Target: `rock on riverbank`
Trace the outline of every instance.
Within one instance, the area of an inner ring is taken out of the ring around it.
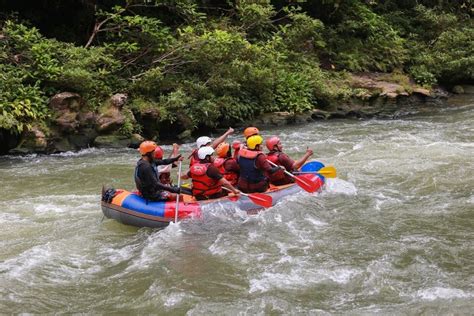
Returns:
[[[79,94],[64,91],[52,97],[49,104],[53,116],[47,126],[39,125],[19,136],[11,134],[6,131],[0,131],[1,146],[0,153],[20,154],[37,153],[51,153],[68,151],[91,147],[137,147],[144,137],[133,132],[133,127],[139,123],[144,133],[150,137],[158,137],[160,125],[159,113],[146,110],[139,112],[132,112],[127,105],[128,98],[126,94],[115,94],[98,109],[93,112]],[[300,124],[318,120],[324,120],[342,118],[369,118],[374,117],[393,118],[436,106],[445,105],[449,94],[446,90],[437,87],[428,89],[417,86],[402,75],[368,73],[350,76],[350,85],[354,92],[352,97],[327,105],[321,106],[305,113],[295,114],[287,112],[264,113],[254,120],[245,122],[245,126],[252,125],[263,126],[278,126],[290,124]],[[193,141],[191,129],[183,129],[181,125],[172,136],[182,141]],[[474,93],[473,86],[455,86],[453,93]],[[166,129],[173,130],[169,125]]]

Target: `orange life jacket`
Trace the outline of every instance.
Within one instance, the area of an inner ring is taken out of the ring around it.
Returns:
[[[233,185],[236,185],[238,181],[239,175],[238,173],[231,171],[226,170],[225,167],[225,163],[229,160],[231,159],[236,160],[233,158],[216,158],[213,164],[218,168],[220,172],[224,177],[227,180]]]
[[[211,163],[205,163],[197,162],[192,165],[190,169],[190,173],[192,180],[192,193],[194,197],[199,195],[204,196],[209,196],[213,195],[222,191],[221,185],[215,180],[207,176],[207,171]]]
[[[188,158],[189,160],[190,158],[190,167],[197,163],[199,163],[199,158],[198,160],[197,155],[198,149],[194,149]]]

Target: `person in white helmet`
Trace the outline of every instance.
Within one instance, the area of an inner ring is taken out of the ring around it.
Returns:
[[[198,151],[198,161],[191,166],[187,174],[182,175],[181,178],[186,179],[192,178],[192,193],[196,200],[213,199],[226,196],[228,192],[223,190],[222,187],[226,187],[230,191],[236,195],[240,194],[240,191],[230,184],[213,164],[213,159],[214,149],[210,146],[203,146]]]
[[[214,149],[216,149],[218,145],[226,140],[226,138],[234,132],[234,129],[230,127],[224,134],[214,140],[213,141],[210,137],[204,136],[199,137],[196,141],[196,147],[188,158],[190,158],[190,167],[195,163],[199,161],[198,155],[198,151],[201,147],[205,146],[209,146],[213,148]]]

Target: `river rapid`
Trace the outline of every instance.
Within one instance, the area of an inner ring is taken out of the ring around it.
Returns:
[[[338,179],[329,179],[323,193],[310,195],[304,192],[291,196],[266,211],[250,216],[239,210],[212,209],[201,218],[185,221],[160,230],[130,227],[102,217],[99,194],[102,184],[133,190],[133,169],[138,156],[135,149],[114,150],[92,149],[47,156],[0,157],[0,313],[65,313],[216,314],[440,314],[469,315],[474,308],[474,95],[452,98],[449,106],[421,110],[394,120],[335,120],[264,130],[264,136],[279,135],[287,152],[294,157],[300,156],[308,146],[315,151],[314,158],[338,169]],[[188,154],[192,144],[186,144],[182,149]]]

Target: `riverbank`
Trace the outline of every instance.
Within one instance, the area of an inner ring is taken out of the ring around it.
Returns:
[[[20,135],[5,132],[1,133],[3,154],[27,154],[36,153],[47,154],[78,150],[91,147],[110,148],[136,147],[146,138],[152,138],[161,143],[180,142],[192,142],[199,133],[209,133],[213,130],[194,131],[189,127],[178,124],[160,125],[160,112],[150,109],[138,110],[129,108],[127,94],[115,94],[101,107],[96,111],[91,111],[85,100],[77,93],[62,92],[51,98],[48,106],[54,114],[48,126],[41,125],[35,126],[29,131]],[[420,87],[408,81],[398,82],[386,74],[374,73],[351,75],[350,84],[355,92],[350,98],[331,104],[319,105],[313,110],[297,114],[281,111],[261,114],[258,118],[234,125],[238,127],[253,125],[261,127],[301,124],[314,121],[345,118],[366,119],[374,117],[388,119],[395,118],[439,106],[445,106],[451,93],[439,86],[428,89]],[[473,86],[456,86],[452,90],[458,93],[473,93]],[[140,126],[141,133],[123,133],[131,124]],[[216,129],[227,127],[218,125]]]

